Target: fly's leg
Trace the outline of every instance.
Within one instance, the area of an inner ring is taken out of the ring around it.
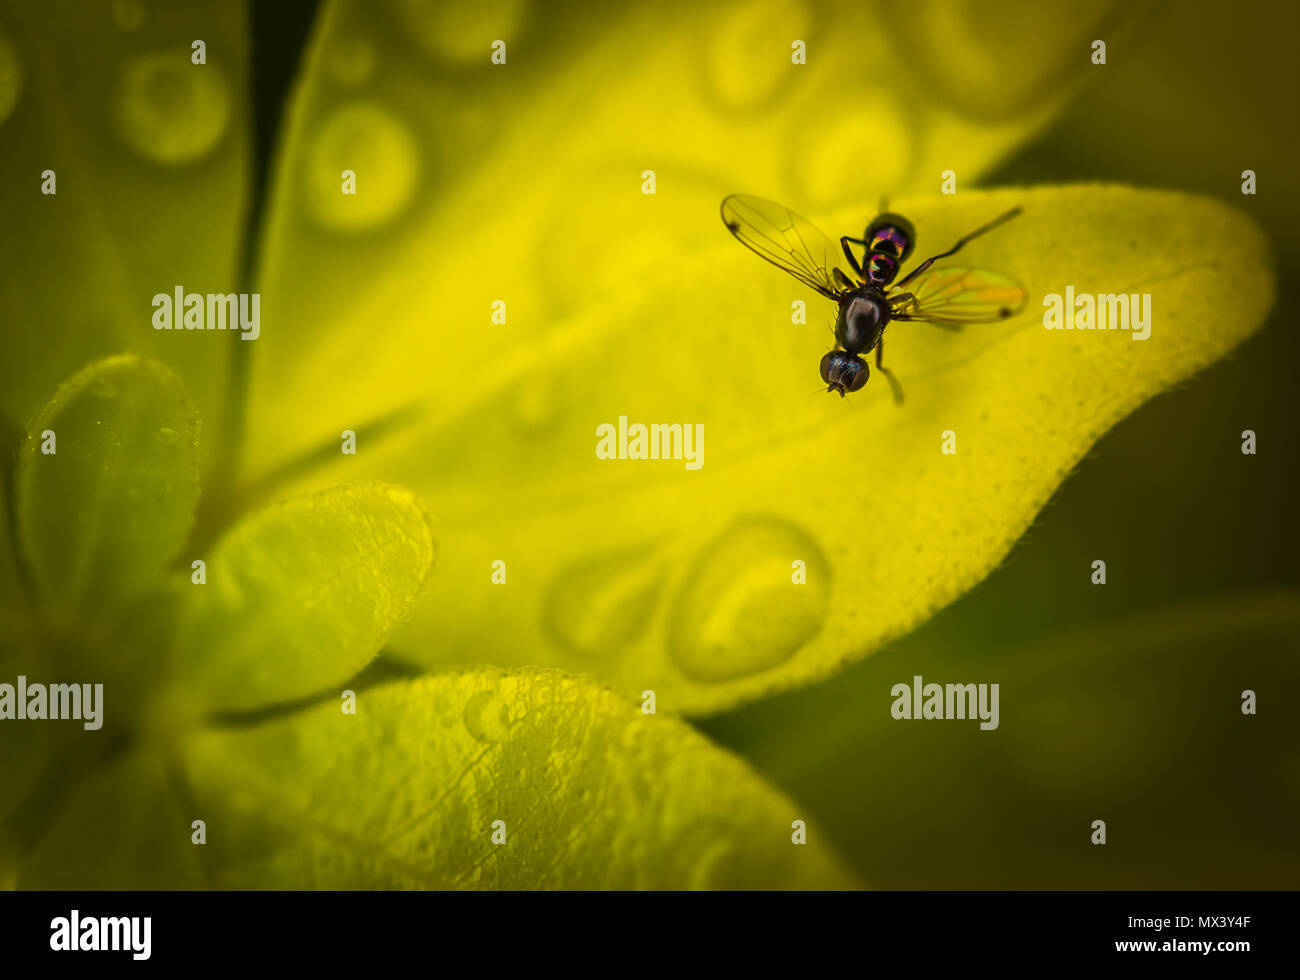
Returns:
[[[854,291],[858,288],[858,284],[851,282],[843,271],[837,267],[831,270],[836,281],[846,292],[850,292]]]
[[[877,369],[885,375],[890,385],[895,404],[902,404],[904,399],[902,388],[893,372],[882,365],[884,339],[882,335],[877,344],[875,351],[875,361]]]
[[[842,236],[840,242],[843,252],[855,273],[861,278],[865,278],[862,267],[850,248],[850,244],[860,244],[865,247],[866,243],[859,240],[853,239],[848,236]]]
[[[1021,213],[1021,208],[1016,207],[963,237],[949,250],[929,258],[900,281],[896,287],[902,287],[929,268],[937,260],[951,256],[961,249],[968,242],[992,230],[1015,217]]]
[[[891,318],[898,315],[895,311],[899,309],[904,303],[915,300],[914,294],[910,293],[903,293],[888,297],[891,308]]]

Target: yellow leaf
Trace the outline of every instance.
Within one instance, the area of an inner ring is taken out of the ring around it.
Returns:
[[[678,719],[643,713],[641,702],[555,670],[478,670],[452,671],[359,693],[355,714],[345,714],[337,702],[258,727],[197,735],[189,749],[189,768],[201,805],[222,809],[232,830],[241,814],[258,821],[275,820],[291,839],[270,858],[230,868],[220,882],[226,887],[408,888],[560,889],[835,888],[855,886],[820,839],[817,821],[757,777],[743,761],[715,747]],[[805,844],[793,842],[802,820]]]
[[[1023,1],[991,18],[980,4],[927,6],[922,32],[897,2],[671,4],[637,3],[596,8],[472,0],[394,3],[383,17],[361,0],[324,4],[288,118],[263,245],[264,332],[256,345],[249,472],[257,478],[345,427],[356,427],[415,402],[440,419],[517,368],[575,312],[670,273],[680,258],[717,242],[717,203],[725,193],[750,190],[809,211],[937,190],[950,170],[961,193],[1046,123],[1087,75],[1091,18],[1065,18]],[[1095,14],[1115,39],[1133,5],[1106,3]],[[506,43],[506,63],[490,61],[495,40]],[[806,63],[795,63],[795,42],[806,44]],[[497,301],[505,304],[506,324],[492,319]],[[860,235],[865,214],[844,230]]]
[[[204,585],[194,584],[190,576],[179,587],[183,600],[178,623],[176,697],[215,709],[246,710],[317,693],[327,685],[348,679],[371,659],[421,596],[436,553],[436,540],[423,509],[409,492],[394,486],[358,484],[292,499],[259,512],[235,527],[209,557]]]
[[[590,672],[626,691],[654,688],[667,711],[705,712],[824,677],[921,622],[982,579],[1000,561],[1069,471],[1108,428],[1151,396],[1213,362],[1258,328],[1273,298],[1268,248],[1251,219],[1217,202],[1174,193],[1095,185],[961,194],[953,200],[898,202],[919,231],[918,255],[932,254],[1015,204],[1024,214],[964,249],[957,259],[1020,279],[1029,291],[1027,310],[1009,321],[951,333],[920,322],[888,327],[885,361],[900,378],[908,399],[897,407],[879,376],[847,401],[819,392],[818,361],[831,344],[832,305],[736,245],[719,225],[720,246],[682,264],[671,288],[649,290],[567,324],[559,335],[503,363],[495,380],[414,438],[373,454],[375,471],[422,489],[442,521],[445,548],[432,600],[417,615],[402,642],[424,659],[543,664]],[[703,468],[690,472],[681,461],[598,460],[597,425],[617,424],[621,415],[631,422],[704,425]],[[1072,289],[1077,294],[1150,293],[1150,338],[1129,330],[1045,330],[1044,297]],[[861,227],[867,206],[817,222],[835,235]],[[809,324],[789,322],[794,300],[808,301]],[[492,583],[492,562],[505,561],[505,585]],[[942,453],[946,431],[955,434],[955,455]],[[805,562],[806,584],[794,584],[796,561]]]

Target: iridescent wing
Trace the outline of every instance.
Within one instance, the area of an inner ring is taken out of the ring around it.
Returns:
[[[927,321],[942,324],[969,324],[993,322],[1008,319],[1024,309],[1027,293],[1020,284],[1001,274],[987,270],[964,267],[943,267],[927,271],[890,298],[893,310],[892,319]]]
[[[729,231],[743,244],[762,257],[828,298],[837,299],[847,290],[835,274],[838,256],[842,254],[834,243],[805,218],[773,202],[747,195],[730,195],[722,201],[721,216]]]

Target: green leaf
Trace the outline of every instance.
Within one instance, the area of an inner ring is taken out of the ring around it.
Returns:
[[[219,710],[244,710],[315,693],[329,685],[346,680],[369,661],[407,616],[421,595],[436,554],[436,542],[428,518],[412,494],[400,487],[360,484],[293,499],[258,512],[234,528],[206,560],[206,585],[184,581],[178,633],[178,695]]]
[[[1015,204],[1024,214],[964,249],[958,259],[1016,277],[1029,289],[1027,310],[1012,320],[953,333],[922,323],[889,326],[885,357],[908,396],[898,407],[880,376],[847,402],[819,391],[818,361],[831,344],[832,306],[732,242],[719,222],[719,246],[682,263],[671,288],[652,289],[568,323],[561,340],[528,346],[486,386],[408,440],[370,454],[373,471],[425,491],[438,510],[449,548],[435,583],[442,601],[419,612],[403,641],[426,662],[475,658],[507,666],[528,662],[590,672],[626,691],[657,690],[661,711],[707,712],[828,676],[924,621],[984,578],[999,563],[1068,473],[1107,429],[1150,397],[1215,361],[1259,327],[1273,299],[1269,249],[1251,218],[1215,201],[1173,193],[1089,185],[959,194],[956,198],[897,202],[919,230],[919,255],[933,254]],[[689,472],[682,460],[610,461],[596,458],[597,425],[632,422],[704,425],[703,468]],[[1148,340],[1127,331],[1044,330],[1044,296],[1077,293],[1150,293],[1153,322]],[[831,232],[852,231],[870,210],[867,205],[816,221]],[[791,325],[794,301],[807,302],[809,325]],[[506,562],[507,585],[492,584],[491,564]],[[945,431],[956,433],[956,455],[941,452]],[[805,562],[807,584],[792,584],[796,561]],[[1206,250],[1206,241],[1231,242],[1231,249]]]
[[[155,331],[151,298],[179,286],[198,293],[237,291],[239,243],[249,181],[246,6],[243,0],[202,0],[181,4],[134,3],[68,4],[57,9],[19,0],[0,4],[0,204],[6,231],[0,238],[0,319],[6,324],[5,355],[0,361],[0,414],[17,427],[63,378],[94,359],[127,349],[162,360],[182,378],[211,432],[220,427],[229,361],[244,344],[231,332]],[[206,65],[191,63],[191,42],[206,42]],[[42,193],[47,169],[54,172],[56,194]]]
[[[945,170],[957,173],[962,192],[1048,122],[1076,87],[1092,77],[1087,42],[1099,35],[1115,41],[1134,4],[1098,3],[1086,17],[1062,18],[1026,0],[994,15],[970,5],[925,12],[926,29],[918,32],[913,6],[892,2],[822,5],[781,0],[726,5],[631,3],[600,8],[472,0],[393,3],[381,18],[362,0],[323,3],[287,123],[262,250],[266,330],[258,344],[252,399],[261,423],[250,435],[251,474],[257,478],[336,433],[417,402],[440,418],[529,365],[532,346],[556,338],[573,313],[656,280],[667,290],[678,259],[719,242],[718,202],[730,191],[762,193],[806,212],[936,190]],[[507,330],[491,319],[495,300],[507,302]],[[867,215],[859,211],[842,231],[860,235]],[[490,62],[496,39],[506,42],[506,64]],[[380,323],[386,356],[368,356]],[[644,170],[656,173],[656,194],[642,194]],[[356,175],[356,194],[343,194],[343,171]],[[794,63],[794,40],[806,42],[806,64]]]
[[[35,590],[45,605],[55,611],[108,610],[154,586],[188,535],[198,495],[198,418],[179,379],[163,365],[128,354],[96,362],[69,379],[31,421],[20,448],[15,477],[15,522],[18,541]]]
[[[229,887],[568,889],[573,888],[826,888],[854,886],[822,842],[817,821],[755,776],[744,762],[712,745],[680,720],[642,713],[641,702],[557,671],[465,669],[362,692],[353,715],[333,703],[255,728],[196,735],[187,756],[198,799],[260,818],[275,817],[295,838],[270,858],[230,870],[220,883]],[[792,822],[805,820],[808,844],[792,844]],[[493,831],[503,829],[505,843],[492,843]]]
[[[191,821],[203,815],[186,813],[174,794],[163,762],[151,752],[133,752],[92,774],[76,787],[54,823],[20,864],[16,887],[23,890],[120,890],[195,889],[205,884],[200,863],[202,847],[191,842]]]

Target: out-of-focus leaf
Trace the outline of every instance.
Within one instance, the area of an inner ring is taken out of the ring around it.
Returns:
[[[638,291],[647,282],[671,283],[678,260],[718,241],[717,204],[726,192],[757,192],[807,212],[936,190],[950,169],[963,193],[991,165],[1038,130],[1091,71],[1082,21],[1018,4],[1018,30],[1033,38],[1034,56],[1006,57],[1006,39],[976,23],[953,54],[951,25],[976,21],[958,4],[940,41],[929,25],[945,14],[928,12],[924,33],[907,20],[908,4],[876,2],[574,5],[468,0],[395,0],[379,5],[348,0],[325,4],[306,57],[278,168],[260,270],[267,328],[256,346],[251,471],[257,477],[333,434],[419,400],[436,421],[530,362],[532,347],[555,338],[564,319],[602,299]],[[960,104],[974,85],[1013,97],[993,120]],[[941,85],[899,40],[906,36],[947,68]],[[860,234],[869,215],[863,209],[843,231]],[[506,44],[506,64],[492,64],[494,40]],[[643,194],[644,171],[655,172],[655,194]],[[795,42],[806,43],[806,64],[794,64]],[[345,170],[354,173],[356,194],[344,194]],[[492,319],[497,300],[506,304],[505,325]],[[986,76],[996,62],[1001,86]]]
[[[1273,298],[1269,250],[1250,218],[1207,199],[1109,185],[965,193],[947,201],[899,202],[919,230],[918,256],[931,255],[1014,204],[1025,213],[948,261],[994,269],[1023,281],[1030,295],[1026,312],[1008,321],[951,332],[923,323],[896,323],[887,329],[885,362],[900,378],[907,400],[897,406],[879,375],[847,402],[819,391],[818,360],[831,344],[833,306],[736,245],[718,223],[722,244],[682,268],[677,283],[571,322],[555,341],[534,346],[441,423],[370,457],[377,473],[426,490],[441,518],[445,548],[435,594],[406,633],[412,649],[427,660],[475,658],[508,666],[529,661],[590,672],[624,690],[656,689],[662,709],[704,712],[824,677],[923,621],[985,577],[1000,561],[1073,466],[1105,430],[1151,396],[1214,361],[1258,328]],[[703,467],[689,472],[683,460],[611,461],[596,458],[597,427],[623,417],[634,423],[703,424]],[[1152,325],[1145,341],[1124,330],[1044,330],[1044,296],[1075,294],[1150,293]],[[868,208],[817,221],[828,233],[852,230]],[[791,303],[808,302],[808,325],[791,324]],[[507,584],[492,584],[492,562],[506,562]],[[792,585],[794,562],[805,562],[807,584]],[[955,455],[941,452],[946,431],[955,433]],[[1231,241],[1234,248],[1207,252],[1205,241]]]
[[[1300,720],[1291,707],[1300,678],[1300,594],[1293,589],[1210,597],[1046,635],[999,650],[987,651],[989,627],[959,632],[933,623],[825,685],[752,705],[705,723],[710,736],[751,758],[760,771],[819,812],[846,859],[875,884],[889,888],[1221,889],[1294,887],[1300,868],[1294,833],[1300,811]],[[897,720],[891,715],[892,686],[921,675],[925,683],[999,683],[999,727],[981,732],[976,721]],[[1107,844],[1091,845],[1092,820],[1106,820]],[[1255,714],[1242,713],[1244,691],[1256,695]],[[975,623],[969,604],[954,620]]]
[[[8,718],[11,724],[6,725],[0,738],[0,819],[4,818],[25,796],[35,783],[49,752],[49,726],[44,724],[22,724]],[[24,674],[34,678],[38,676],[33,659],[26,650],[15,648],[10,642],[0,643],[0,683],[14,685],[18,676]],[[0,890],[4,876],[0,871]],[[0,852],[4,847],[0,841]]]
[[[0,8],[0,211],[0,319],[6,324],[5,355],[0,361],[0,413],[19,426],[58,382],[89,361],[127,348],[162,360],[180,374],[211,431],[221,419],[227,364],[240,342],[236,332],[154,331],[152,297],[180,286],[198,293],[237,291],[237,254],[248,182],[247,31],[244,0],[200,0],[188,3],[112,2],[50,6],[25,0],[2,0]],[[192,64],[192,44],[198,38],[206,43],[206,65]],[[54,171],[57,194],[42,194],[45,170]]]
[[[411,493],[392,485],[360,484],[296,498],[257,513],[234,528],[207,560],[206,585],[185,580],[177,641],[178,695],[214,709],[243,710],[314,693],[351,676],[371,659],[419,599],[436,556],[436,541],[426,515]]]
[[[202,845],[192,843],[192,820],[202,817],[185,813],[170,787],[162,761],[150,753],[134,752],[96,772],[78,785],[53,825],[21,863],[16,887],[26,890],[162,890],[199,888],[204,885],[200,862]]]
[[[993,4],[978,0],[913,0],[907,4],[881,3],[879,23],[912,72],[918,73],[938,97],[966,117],[992,123],[1007,120],[1060,97],[1061,90],[1075,88],[1107,66],[1093,62],[1094,42],[1100,39],[1125,62],[1142,60],[1131,56],[1135,45],[1129,41],[1135,27],[1160,5],[1152,0],[1091,3],[1070,8],[1069,15],[1035,0],[1006,0]]]
[[[187,537],[198,496],[198,420],[181,380],[159,363],[124,354],[96,362],[66,381],[31,421],[20,448],[15,477],[15,525],[25,563],[36,591],[47,608],[64,611],[109,609],[153,586]],[[48,431],[55,452],[46,453]]]
[[[855,885],[820,840],[817,822],[762,781],[739,759],[714,747],[678,719],[643,714],[640,702],[555,670],[468,670],[447,672],[362,693],[354,716],[331,704],[256,728],[197,735],[187,755],[197,795],[228,807],[236,800],[251,814],[275,816],[298,836],[273,857],[232,872],[222,883],[235,888],[291,881],[317,888],[829,888]],[[808,844],[792,843],[792,822],[805,820]],[[493,831],[504,832],[504,843],[493,843]]]

